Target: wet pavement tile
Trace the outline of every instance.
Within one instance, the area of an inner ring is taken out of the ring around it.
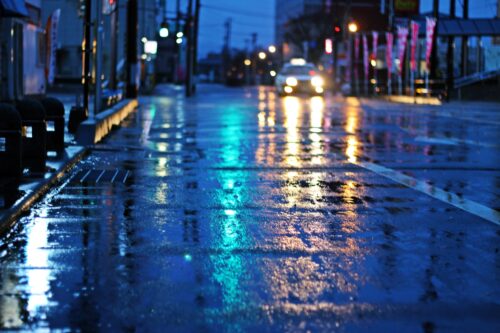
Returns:
[[[483,107],[472,111],[446,107],[402,106],[379,101],[337,98],[278,98],[271,88],[232,89],[202,86],[197,97],[185,101],[181,91],[163,85],[156,97],[142,97],[140,110],[103,142],[9,232],[0,239],[0,330],[30,330],[238,332],[250,331],[429,332],[481,331],[494,333],[500,330],[500,237],[498,205],[499,183],[498,110]],[[491,221],[480,218],[478,207],[491,210]],[[469,201],[461,205],[452,194]],[[481,114],[481,121],[464,121]]]

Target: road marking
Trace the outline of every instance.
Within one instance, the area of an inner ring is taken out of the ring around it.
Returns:
[[[415,136],[415,141],[434,144],[453,145],[473,145],[490,148],[500,148],[500,146],[498,145],[483,142],[463,139],[447,138],[434,137],[422,136],[417,136],[416,138]]]
[[[418,180],[395,170],[387,168],[383,166],[368,162],[357,161],[352,163],[387,178],[423,193],[441,201],[447,203],[472,214],[480,217],[499,226],[500,226],[500,212],[478,203],[464,198],[452,193],[431,185],[423,181]]]

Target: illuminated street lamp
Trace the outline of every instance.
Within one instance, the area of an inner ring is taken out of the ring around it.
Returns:
[[[275,53],[277,49],[276,48],[274,45],[270,45],[272,46],[269,46],[268,51],[273,54],[274,53]]]
[[[245,59],[244,61],[244,65],[247,66],[251,66],[252,63],[250,59]]]
[[[354,22],[352,22],[348,24],[348,28],[349,32],[354,33],[356,33],[358,31],[358,27],[356,23]]]
[[[258,55],[261,60],[265,60],[267,56],[265,52],[259,52],[259,53]]]
[[[165,38],[169,36],[169,34],[168,23],[165,21],[163,21],[160,26],[159,32],[159,36],[162,38]]]

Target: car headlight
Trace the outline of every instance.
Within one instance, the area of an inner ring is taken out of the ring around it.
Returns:
[[[286,85],[289,86],[293,87],[298,85],[298,82],[296,78],[294,77],[288,77],[286,80]]]
[[[311,79],[311,84],[316,87],[320,87],[324,85],[324,81],[322,77],[316,76]]]

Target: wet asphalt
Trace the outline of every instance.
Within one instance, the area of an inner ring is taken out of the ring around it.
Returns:
[[[200,86],[196,97],[186,101],[181,90],[161,85],[153,96],[142,97],[140,109],[103,142],[7,234],[0,237],[0,330],[28,330],[166,332],[500,332],[500,110],[497,104],[453,103],[442,107],[393,104],[377,100],[335,97],[277,97],[271,87],[229,89],[219,86]]]

